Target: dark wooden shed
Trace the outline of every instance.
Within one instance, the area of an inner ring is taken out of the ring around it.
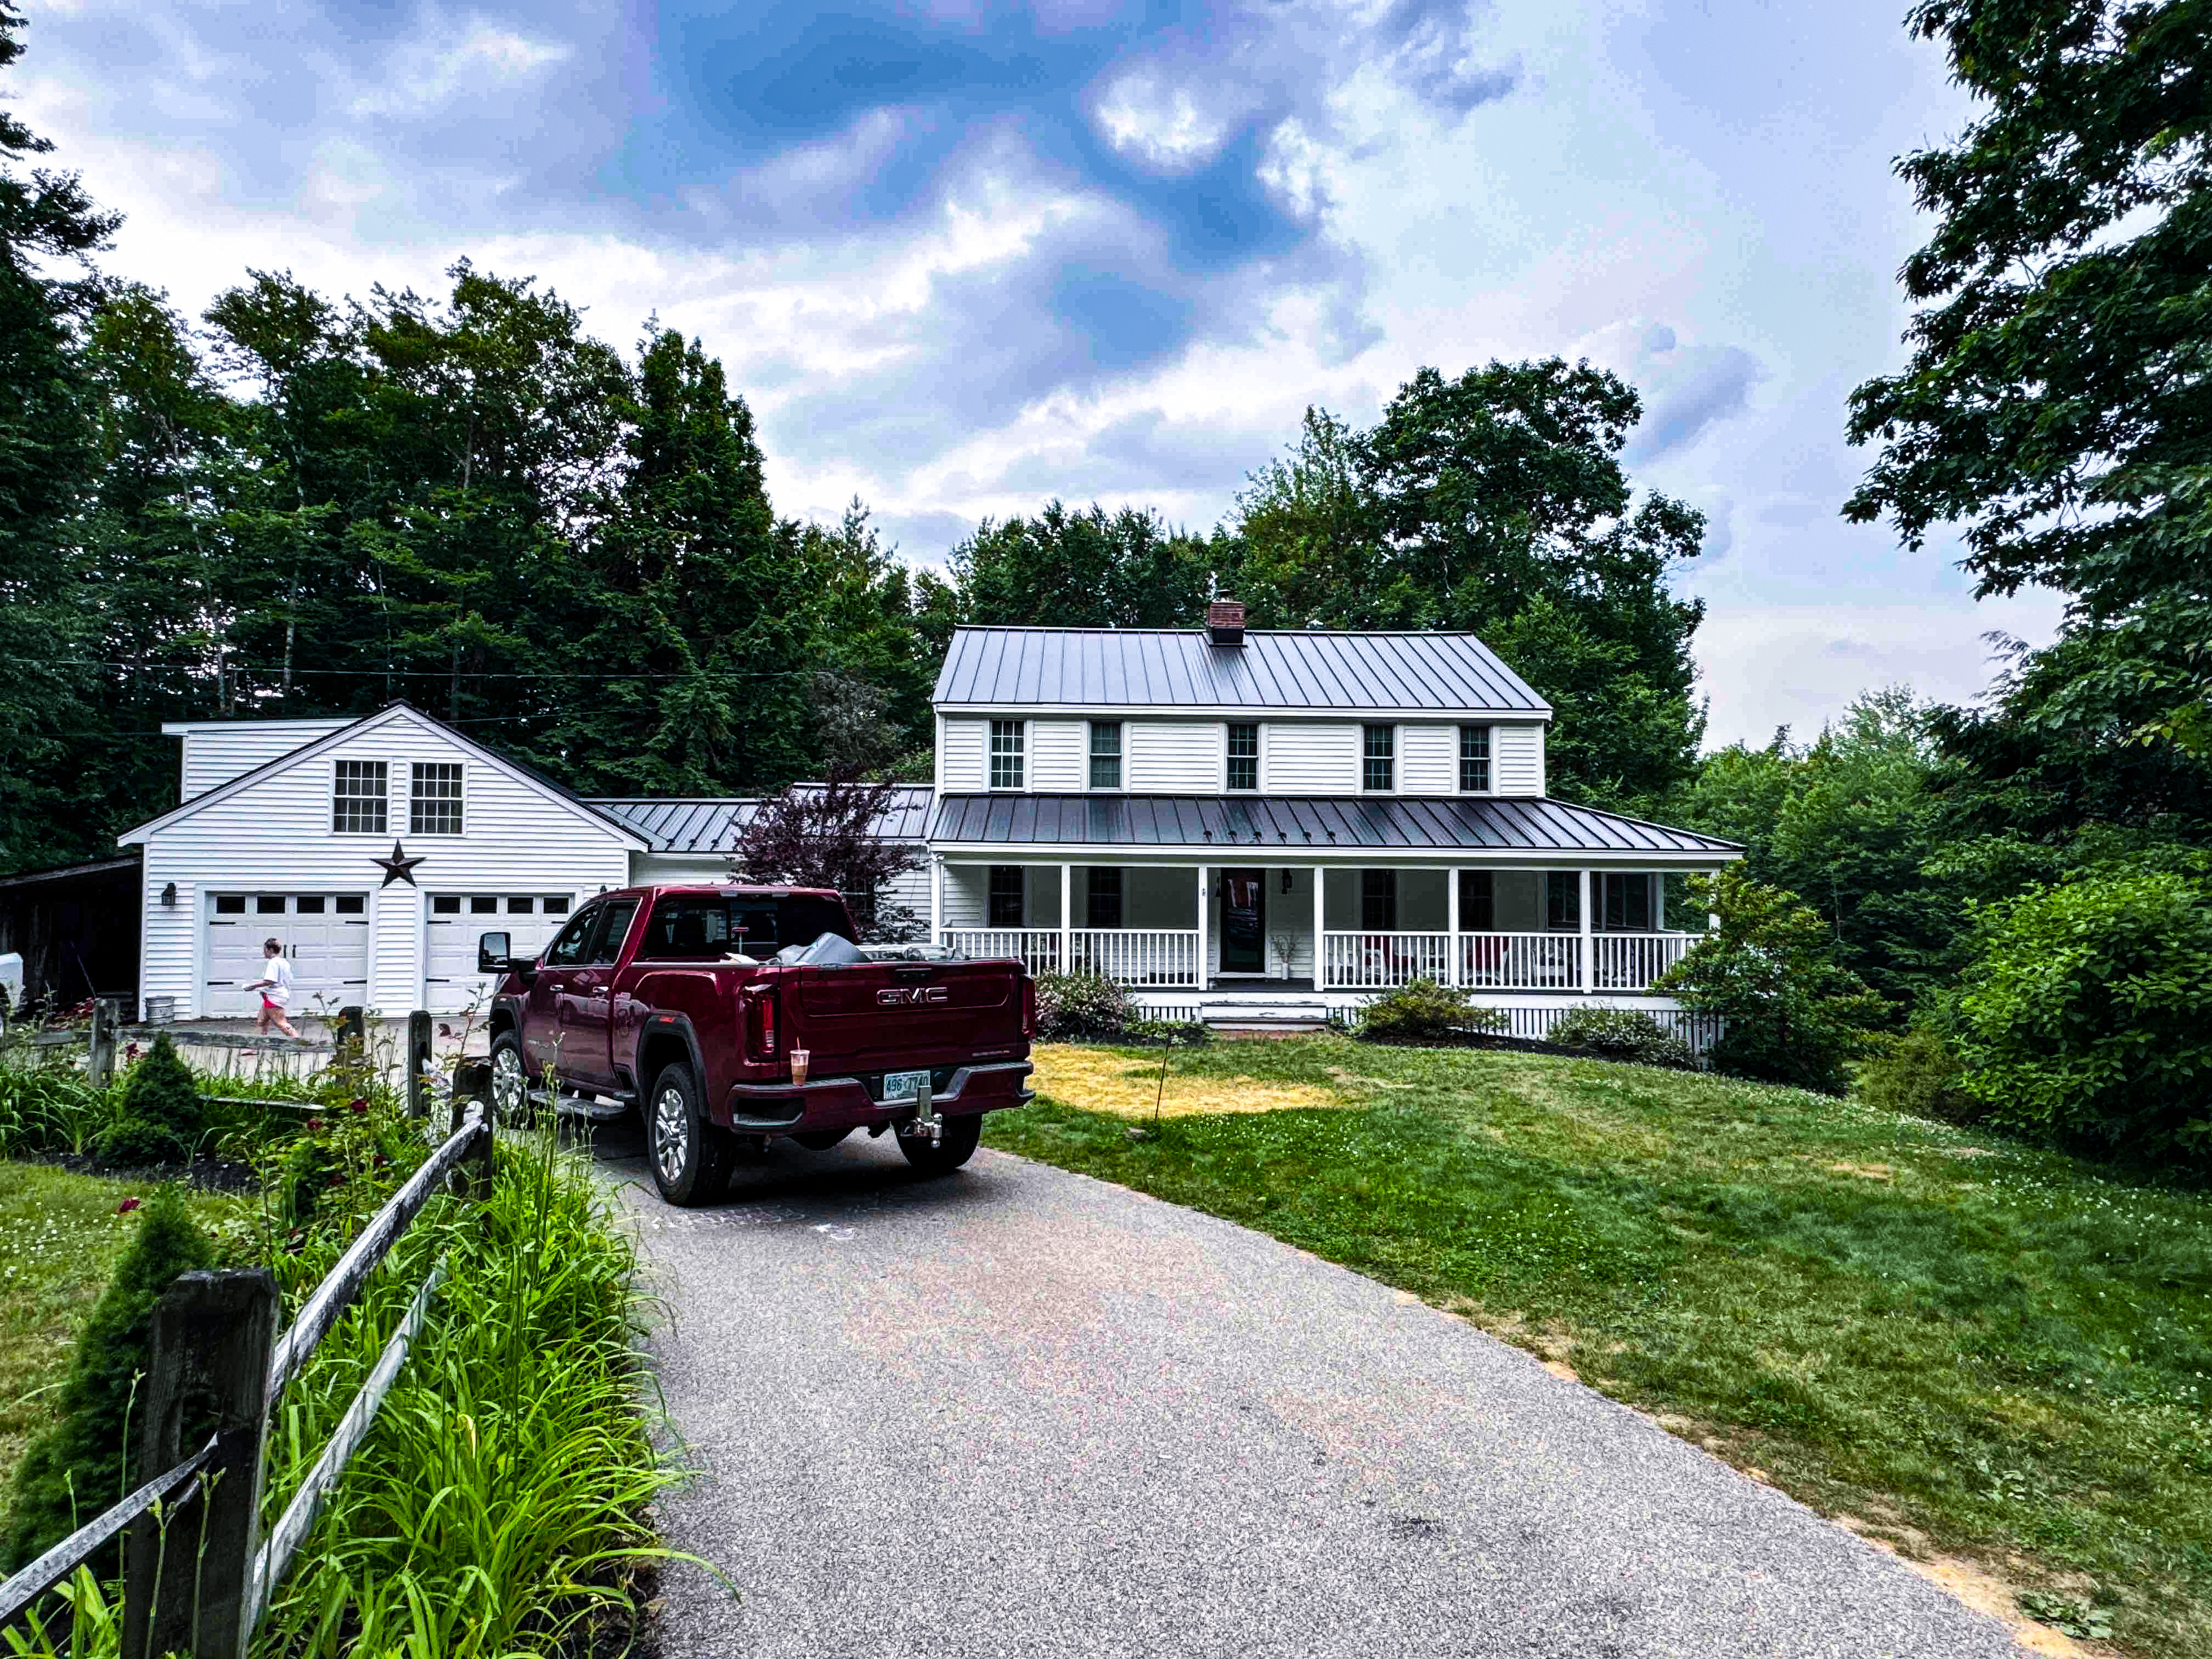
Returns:
[[[141,931],[141,858],[136,851],[112,859],[0,877],[0,952],[18,952],[23,958],[26,1000],[46,999],[67,1006],[100,994],[135,1001],[139,972]]]

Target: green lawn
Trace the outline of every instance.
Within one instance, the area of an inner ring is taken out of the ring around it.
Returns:
[[[30,1438],[49,1422],[52,1394],[67,1371],[76,1332],[100,1296],[135,1221],[116,1212],[125,1197],[146,1195],[143,1184],[76,1175],[52,1167],[0,1160],[0,1510],[3,1510],[17,1465]],[[237,1208],[238,1200],[210,1197],[198,1200],[210,1214]]]
[[[1464,1314],[1807,1501],[1920,1554],[1964,1555],[2044,1597],[2043,1615],[2083,1633],[2104,1626],[2131,1652],[2212,1656],[2212,1197],[2158,1188],[2000,1139],[1809,1094],[1700,1076],[1532,1055],[1385,1048],[1333,1037],[1226,1044],[1173,1057],[1176,1076],[1324,1087],[1335,1108],[1167,1117],[1155,1139],[1131,1140],[1129,1119],[1052,1097],[987,1121],[988,1143],[1232,1218]],[[1128,1050],[1130,1071],[1155,1075],[1158,1054]]]

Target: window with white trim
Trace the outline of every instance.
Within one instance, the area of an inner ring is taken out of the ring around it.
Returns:
[[[464,766],[456,763],[413,763],[411,769],[410,834],[459,836],[463,833]]]
[[[334,766],[332,832],[383,835],[387,830],[387,764],[384,762],[337,760]]]
[[[1024,722],[1018,720],[994,720],[990,722],[989,787],[994,790],[1019,790],[1024,787]]]
[[[1461,726],[1459,730],[1459,790],[1463,793],[1488,793],[1492,787],[1492,732],[1489,726]]]
[[[1118,721],[1093,721],[1090,723],[1089,783],[1091,789],[1118,790],[1122,787],[1122,724]]]
[[[1231,791],[1251,791],[1258,788],[1260,743],[1258,723],[1231,723],[1226,727],[1226,788]]]
[[[1389,793],[1395,789],[1395,727],[1390,726],[1369,726],[1364,727],[1362,789],[1366,792]]]

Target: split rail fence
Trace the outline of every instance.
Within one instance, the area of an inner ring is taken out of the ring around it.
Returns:
[[[184,1653],[196,1659],[241,1659],[282,1581],[397,1378],[447,1272],[442,1256],[432,1267],[318,1462],[265,1538],[262,1534],[263,1473],[270,1424],[283,1393],[433,1195],[450,1182],[465,1197],[481,1201],[491,1184],[495,1141],[489,1104],[456,1090],[449,1135],[356,1237],[280,1337],[276,1282],[266,1269],[187,1273],[178,1279],[155,1307],[140,1435],[140,1468],[164,1471],[0,1585],[0,1631],[124,1534],[124,1659]],[[410,1104],[420,1116],[428,1110],[428,1015],[410,1021]],[[214,1414],[214,1433],[195,1449],[185,1446],[187,1410]]]

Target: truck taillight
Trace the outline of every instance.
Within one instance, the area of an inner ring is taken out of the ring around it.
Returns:
[[[757,992],[752,1000],[751,1023],[751,1046],[756,1055],[763,1058],[773,1058],[779,1051],[779,996],[773,988]]]
[[[1037,999],[1036,982],[1034,978],[1024,975],[1022,983],[1022,1034],[1025,1039],[1034,1039],[1037,1024]]]

